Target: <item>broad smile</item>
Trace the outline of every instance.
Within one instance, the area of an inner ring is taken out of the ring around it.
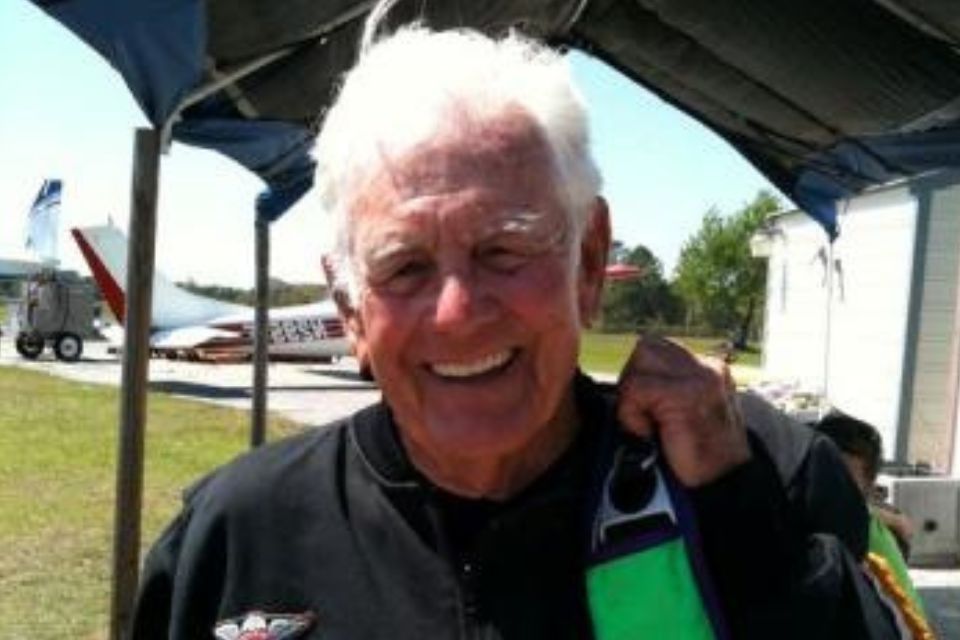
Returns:
[[[489,354],[473,360],[456,362],[440,362],[428,364],[428,369],[434,374],[444,379],[457,380],[469,380],[504,369],[513,361],[519,350],[513,349],[505,349],[505,350]]]

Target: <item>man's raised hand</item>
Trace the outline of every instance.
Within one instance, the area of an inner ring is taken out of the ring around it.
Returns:
[[[660,338],[645,335],[640,337],[621,374],[618,386],[618,417],[624,427],[634,435],[659,438],[662,452],[678,480],[687,487],[698,487],[713,481],[749,459],[751,455],[744,424],[737,407],[734,384],[727,365],[719,359],[698,358],[679,345]]]

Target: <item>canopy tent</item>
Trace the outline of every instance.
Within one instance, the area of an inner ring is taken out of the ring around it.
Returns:
[[[419,18],[437,27],[466,25],[496,32],[514,26],[562,47],[578,47],[600,58],[723,136],[788,196],[835,234],[835,200],[891,178],[960,164],[960,4],[940,0],[618,0],[404,0],[388,16],[393,25]],[[368,0],[289,0],[268,3],[252,0],[33,0],[101,53],[120,72],[151,122],[175,140],[220,150],[260,175],[268,183],[257,210],[273,220],[310,187],[313,166],[307,155],[317,124],[343,70],[353,62],[363,19],[373,3]]]
[[[402,0],[389,16],[391,25],[420,19],[435,27],[468,26],[494,32],[515,27],[562,48],[579,48],[601,59],[722,136],[832,235],[836,234],[836,201],[877,182],[960,165],[960,4],[942,0],[522,0]],[[312,186],[314,166],[308,152],[342,71],[353,62],[363,20],[374,2],[358,0],[31,0],[82,38],[119,71],[165,145],[172,139],[219,150],[258,174],[268,186],[255,203],[259,229],[278,217]],[[146,352],[153,253],[157,140],[137,135],[137,149],[144,159],[135,171],[131,220],[130,304],[121,425],[121,456],[141,457],[146,365],[136,354]],[[111,637],[119,637],[132,601],[139,544],[140,460],[130,476],[131,489],[118,475],[118,494],[138,495],[135,502],[119,499]],[[265,262],[266,249],[258,243],[258,262]]]

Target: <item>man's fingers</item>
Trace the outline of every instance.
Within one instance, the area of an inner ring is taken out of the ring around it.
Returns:
[[[706,356],[698,358],[700,366],[710,370],[715,377],[720,381],[725,391],[729,394],[735,393],[736,385],[729,366],[724,360],[713,356]]]
[[[655,337],[645,336],[640,339],[623,371],[618,384],[618,418],[626,431],[643,436],[657,435],[668,463],[682,483],[689,487],[700,486],[715,479],[735,466],[749,459],[750,453],[745,430],[737,407],[734,382],[726,363],[718,359],[696,357],[680,345]]]
[[[661,338],[645,335],[640,338],[622,372],[618,383],[621,397],[632,397],[635,404],[642,399],[647,403],[643,408],[649,410],[660,395],[675,398],[687,395],[687,400],[694,403],[712,398],[732,396],[735,391],[735,384],[728,365],[718,358],[696,356],[677,344]]]
[[[673,422],[694,420],[704,417],[696,415],[705,408],[703,388],[698,382],[689,378],[675,378],[665,377],[658,374],[634,373],[622,379],[619,385],[618,417],[623,424],[635,432],[634,427],[645,430],[645,435],[651,434],[654,429],[669,427]]]
[[[699,366],[698,359],[684,347],[669,340],[650,334],[643,334],[639,338],[624,368],[623,375],[640,374],[656,374],[668,378],[678,378],[688,375]]]
[[[650,412],[652,405],[650,396],[642,390],[642,385],[638,385],[636,379],[632,377],[630,379],[621,381],[619,393],[619,400],[617,408],[619,423],[632,434],[639,437],[653,437],[654,425]]]

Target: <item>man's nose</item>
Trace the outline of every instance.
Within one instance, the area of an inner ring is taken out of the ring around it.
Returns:
[[[448,329],[462,327],[464,323],[477,320],[480,309],[480,299],[482,295],[474,279],[471,275],[459,272],[445,274],[441,281],[435,309],[435,322],[438,329]]]

